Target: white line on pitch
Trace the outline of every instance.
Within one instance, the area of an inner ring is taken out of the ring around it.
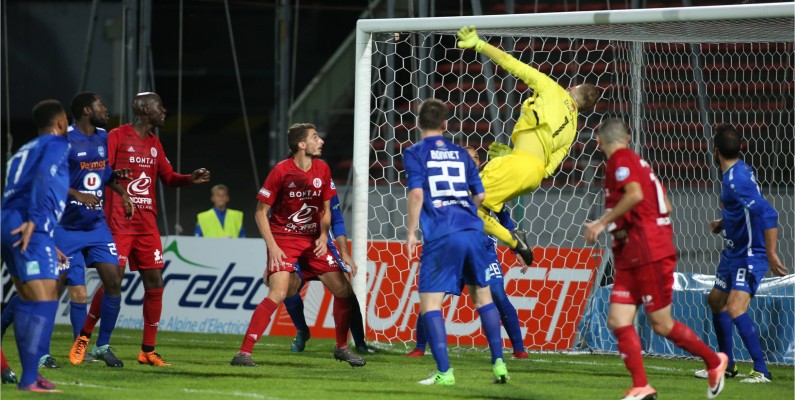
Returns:
[[[535,359],[527,359],[531,362],[544,363],[564,363],[578,365],[610,366],[618,365],[618,363],[603,363],[591,361],[565,361],[557,360]],[[689,371],[689,370],[680,368],[659,366],[653,365],[645,365],[646,369],[660,370],[665,371]]]
[[[271,400],[278,400],[278,398],[266,396],[261,394],[255,393],[250,393],[235,391],[229,392],[225,391],[209,390],[203,390],[195,389],[183,388],[183,391],[190,393],[202,393],[206,394],[227,395],[252,398]]]
[[[120,387],[116,387],[100,385],[91,384],[79,382],[70,382],[56,381],[52,381],[59,385],[63,385],[76,386],[92,388],[104,389],[119,390],[123,390],[125,391],[130,389]]]

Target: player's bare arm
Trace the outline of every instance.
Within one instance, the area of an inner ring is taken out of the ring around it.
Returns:
[[[132,179],[132,169],[130,168],[119,168],[121,169],[114,170],[113,173],[113,179],[117,180],[125,180]]]
[[[69,196],[73,198],[79,202],[89,207],[93,207],[99,205],[99,199],[96,195],[89,193],[84,193],[77,190],[73,188],[69,188]]]
[[[191,174],[191,180],[193,184],[200,184],[209,182],[210,178],[210,171],[204,168],[200,168],[196,170]]]
[[[407,238],[406,245],[409,259],[413,259],[414,255],[416,254],[418,242],[416,235],[419,223],[419,218],[423,203],[423,189],[419,188],[411,190],[408,195],[408,210],[407,233]]]
[[[314,255],[321,256],[325,255],[328,249],[327,247],[328,239],[328,232],[331,222],[330,200],[324,200],[324,211],[320,221],[320,233],[318,237],[315,242]]]
[[[720,219],[713,220],[709,222],[709,226],[710,232],[714,233],[715,234],[719,234],[723,229],[723,223],[722,218]]]
[[[788,274],[788,270],[783,264],[777,254],[777,228],[771,228],[764,231],[766,250],[766,252],[771,272],[776,276],[784,276]]]
[[[268,251],[268,267],[270,271],[278,271],[284,263],[286,258],[285,254],[276,243],[271,230],[268,215],[271,206],[265,203],[259,201],[255,213],[255,218],[260,233],[264,240],[265,240]]]
[[[585,228],[584,237],[586,243],[593,244],[597,242],[599,236],[605,229],[608,225],[626,213],[643,200],[643,193],[640,184],[636,182],[629,182],[624,188],[624,193],[621,199],[613,209],[609,210],[598,220],[584,223],[583,226]]]
[[[130,220],[134,216],[135,206],[129,195],[126,191],[118,182],[112,181],[106,185],[116,192],[121,198],[122,203],[125,209],[125,218]]]
[[[345,264],[351,268],[351,273],[355,277],[358,271],[358,267],[352,258],[349,251],[348,244],[347,236],[343,235],[340,235],[335,238],[337,244],[337,248],[340,254],[340,257]]]
[[[20,253],[24,254],[26,250],[35,227],[35,223],[31,221],[27,221],[22,223],[19,227],[9,232],[13,235],[20,234],[21,236],[19,240],[14,243],[12,247],[16,248],[21,246]]]

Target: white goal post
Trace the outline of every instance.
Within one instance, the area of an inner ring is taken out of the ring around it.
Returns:
[[[594,248],[581,242],[581,222],[601,214],[603,158],[596,149],[593,131],[606,116],[624,117],[633,133],[632,146],[652,165],[669,190],[676,210],[673,215],[678,250],[676,315],[706,338],[713,336],[706,299],[721,249],[719,238],[706,232],[706,221],[719,215],[719,177],[711,156],[711,126],[720,122],[736,125],[744,136],[746,160],[755,168],[765,196],[779,212],[779,254],[792,273],[795,261],[795,199],[795,114],[793,110],[793,24],[795,13],[793,2],[726,6],[457,17],[359,20],[357,26],[351,232],[353,257],[362,272],[352,282],[365,314],[369,338],[381,343],[404,344],[412,341],[417,297],[411,290],[417,267],[401,254],[405,233],[406,191],[401,152],[420,138],[415,122],[417,105],[431,96],[446,102],[452,111],[447,130],[454,142],[484,149],[493,141],[507,143],[521,103],[533,91],[484,56],[455,48],[455,34],[461,26],[475,26],[483,39],[549,75],[563,86],[583,82],[594,83],[602,95],[594,111],[581,113],[577,141],[559,170],[536,191],[509,204],[516,223],[529,231],[539,264],[524,277],[517,274],[506,254],[506,292],[515,301],[530,350],[557,350],[576,347],[610,351],[613,340],[599,317],[612,276],[607,238]],[[755,313],[776,313],[760,331],[771,362],[792,362],[793,301],[793,276],[779,279],[769,279],[752,306]],[[466,347],[483,342],[466,336],[478,336],[470,303],[454,300],[449,301],[447,323],[455,325],[450,342]],[[669,354],[650,332],[641,332],[647,353]],[[743,359],[741,341],[735,340],[737,359]],[[782,302],[771,304],[767,296]]]

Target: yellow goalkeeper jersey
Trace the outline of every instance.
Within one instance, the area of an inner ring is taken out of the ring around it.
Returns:
[[[544,148],[545,162],[545,178],[554,173],[568,154],[577,134],[577,117],[578,113],[576,104],[566,90],[545,74],[504,52],[500,52],[500,56],[493,59],[496,63],[527,84],[533,89],[533,95],[523,102],[520,115],[511,137],[512,141],[516,147],[518,136],[532,132],[536,133]],[[531,153],[529,149],[520,149]]]

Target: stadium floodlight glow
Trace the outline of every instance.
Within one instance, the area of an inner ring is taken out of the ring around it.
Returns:
[[[651,164],[668,189],[676,209],[672,215],[679,254],[678,272],[689,275],[687,282],[709,281],[718,262],[720,238],[707,232],[706,221],[717,216],[720,185],[711,154],[711,125],[721,122],[737,125],[747,142],[746,161],[755,167],[764,193],[779,213],[779,254],[787,266],[795,261],[793,243],[795,152],[793,100],[793,24],[795,12],[791,2],[726,6],[460,17],[359,20],[357,27],[357,43],[353,169],[352,253],[357,264],[369,271],[354,278],[354,288],[372,326],[368,335],[381,342],[400,344],[410,341],[417,298],[410,289],[416,267],[401,255],[405,231],[406,191],[401,152],[420,138],[415,122],[417,105],[430,96],[450,104],[449,134],[456,143],[486,148],[493,141],[507,143],[521,104],[533,91],[486,58],[455,48],[457,29],[474,25],[485,40],[549,75],[563,86],[586,82],[600,87],[601,97],[594,111],[580,113],[578,140],[559,170],[534,193],[511,203],[513,217],[539,248],[537,265],[525,275],[506,270],[506,289],[520,310],[520,319],[529,332],[525,342],[531,350],[573,347],[564,325],[575,320],[574,345],[598,347],[615,339],[607,332],[604,338],[587,336],[588,322],[579,320],[582,314],[593,313],[605,285],[612,281],[607,239],[594,249],[581,242],[581,222],[601,214],[603,157],[596,149],[593,131],[606,116],[623,117],[633,132],[633,148]],[[464,336],[476,328],[465,319],[471,313],[469,301],[451,300],[449,321],[461,335],[450,339],[462,346],[472,345]],[[692,326],[710,315],[703,290],[693,302],[676,317]],[[566,265],[566,256],[580,261],[596,257],[591,275]],[[780,334],[786,328],[772,323],[768,335]],[[779,339],[762,337],[769,345]],[[775,311],[792,314],[794,309]],[[589,255],[571,249],[586,249]]]

